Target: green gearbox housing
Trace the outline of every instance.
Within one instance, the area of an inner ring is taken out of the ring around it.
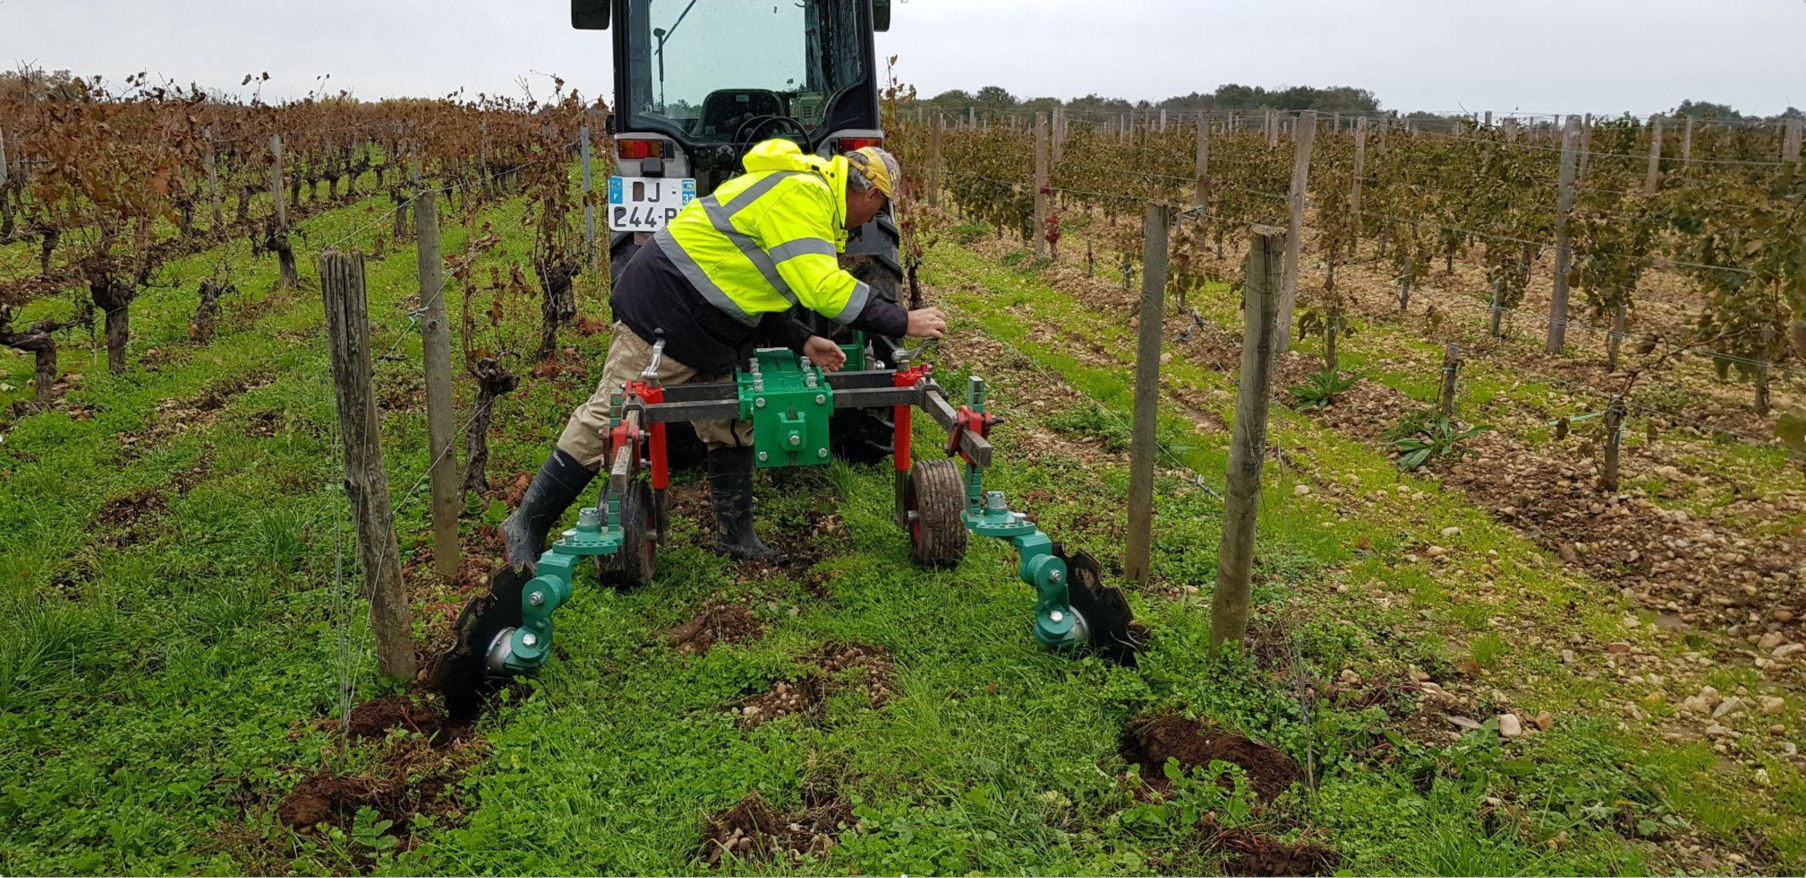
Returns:
[[[756,465],[762,468],[828,464],[830,457],[830,422],[834,409],[834,393],[823,370],[785,348],[757,349],[746,370],[736,375],[741,419],[752,422]]]

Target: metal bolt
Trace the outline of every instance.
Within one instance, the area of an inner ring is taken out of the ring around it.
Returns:
[[[988,491],[986,495],[985,505],[987,510],[992,511],[1003,511],[1007,510],[1007,504],[1004,493],[1000,491]]]
[[[762,408],[766,407],[767,403],[765,398],[761,397],[755,399],[755,408]]]
[[[1059,623],[1064,620],[1064,614],[1059,611],[1052,611],[1049,617],[1052,622]]]
[[[818,458],[828,458],[829,453],[827,448],[823,447],[818,449]]]
[[[536,591],[529,595],[529,603],[534,606],[543,606],[545,602],[545,597],[542,592]]]
[[[522,645],[529,648],[537,646],[538,640],[535,634],[529,632],[522,634]]]
[[[578,528],[594,528],[599,527],[601,519],[599,510],[595,507],[584,507],[580,509],[579,516],[577,523]]]
[[[1049,573],[1049,581],[1056,583],[1063,581],[1065,575],[1060,571],[1056,570]]]
[[[763,461],[768,460],[768,453],[761,450],[758,454],[758,460]]]
[[[815,401],[817,405],[825,405],[827,401],[825,394],[819,394],[815,397]]]
[[[789,436],[789,444],[792,446],[799,446],[803,443],[800,435],[794,433]]]

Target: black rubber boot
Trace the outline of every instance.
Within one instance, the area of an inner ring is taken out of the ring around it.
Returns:
[[[784,562],[786,555],[761,542],[754,529],[753,498],[754,451],[750,448],[710,449],[707,459],[712,505],[717,524],[717,537],[713,551],[740,560],[760,560],[776,563]]]
[[[510,565],[532,571],[545,548],[547,535],[568,508],[591,482],[595,474],[581,465],[575,458],[561,450],[555,450],[532,481],[518,508],[502,523],[501,530],[506,542],[505,557]]]

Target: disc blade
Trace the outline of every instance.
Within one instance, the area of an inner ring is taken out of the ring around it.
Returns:
[[[479,711],[485,699],[500,683],[486,672],[487,650],[499,632],[522,625],[521,597],[524,586],[534,575],[524,569],[505,564],[492,575],[489,592],[474,597],[460,613],[455,623],[453,643],[437,659],[435,676],[445,700],[448,717],[457,720],[472,718]]]
[[[1138,654],[1145,649],[1142,626],[1134,623],[1132,612],[1124,595],[1119,589],[1105,585],[1102,580],[1101,565],[1087,552],[1081,551],[1069,557],[1062,556],[1068,567],[1068,588],[1071,607],[1086,623],[1089,633],[1089,646],[1106,659],[1127,667],[1136,667]]]

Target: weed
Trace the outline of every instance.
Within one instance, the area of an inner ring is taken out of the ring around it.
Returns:
[[[1307,410],[1326,408],[1333,403],[1335,398],[1359,382],[1362,378],[1358,372],[1344,376],[1336,371],[1325,368],[1312,375],[1305,384],[1292,387],[1288,390],[1300,409]]]
[[[1481,425],[1464,428],[1447,415],[1438,415],[1427,421],[1420,420],[1408,427],[1408,434],[1391,442],[1398,453],[1397,466],[1401,471],[1414,472],[1432,460],[1447,457],[1458,457],[1467,453],[1465,443],[1473,437],[1492,429],[1488,426]]]

